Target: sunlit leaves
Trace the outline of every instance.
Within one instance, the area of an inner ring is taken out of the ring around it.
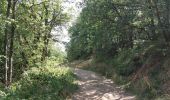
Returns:
[[[161,29],[156,29],[156,26],[159,26],[159,20],[156,18],[159,18],[154,11],[156,10],[155,7],[152,8],[148,1],[134,0],[87,0],[86,2],[86,6],[82,11],[80,15],[80,16],[75,24],[70,30],[71,38],[69,54],[73,56],[75,55],[77,56],[75,53],[75,51],[83,52],[79,54],[81,58],[81,55],[88,53],[84,53],[85,50],[89,50],[94,53],[95,52],[101,52],[105,54],[103,55],[107,55],[107,52],[111,52],[116,50],[117,49],[122,48],[133,47],[133,43],[134,41],[139,39],[143,40],[149,40],[153,39],[153,37],[157,35],[157,32],[160,32]],[[157,13],[159,16],[159,11],[161,11],[160,16],[160,20],[164,21],[163,20],[164,16],[163,11],[166,8],[162,8],[160,7],[166,4],[159,0],[155,3],[157,3],[159,8]],[[73,52],[73,54],[70,53]]]
[[[7,26],[7,24],[9,28],[7,30],[9,35],[8,38],[10,38],[11,24],[15,24],[14,48],[13,53],[14,51],[14,57],[13,55],[14,63],[14,70],[17,72],[14,72],[14,76],[20,75],[25,69],[31,67],[35,66],[34,67],[40,63],[42,63],[42,54],[45,47],[49,48],[48,49],[48,55],[45,56],[51,56],[51,47],[53,43],[51,32],[55,27],[60,26],[66,23],[69,19],[69,17],[66,12],[64,14],[63,9],[61,4],[63,0],[18,0],[18,1],[15,8],[16,9],[15,14],[15,18],[16,19],[12,18],[12,8],[11,8],[9,16],[9,18],[6,18],[7,2],[7,0],[0,0],[0,47],[1,47],[0,51],[0,55],[4,55],[3,53],[5,35],[4,33]],[[1,66],[3,64],[1,63],[0,63]]]

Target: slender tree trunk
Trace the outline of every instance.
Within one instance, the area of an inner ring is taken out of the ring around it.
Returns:
[[[10,40],[9,55],[9,73],[8,77],[10,77],[8,79],[10,85],[12,81],[12,77],[13,65],[13,46],[15,31],[15,23],[14,21],[11,25],[11,29]],[[15,20],[15,9],[16,11],[15,7],[16,9],[16,4],[17,0],[12,0],[12,19]]]
[[[5,61],[5,65],[4,63],[5,69],[5,74],[4,81],[6,88],[8,85],[8,70],[9,66],[8,68],[9,63],[8,65],[9,60],[8,62],[9,58],[8,57],[8,53],[9,49],[8,51],[9,47],[8,48],[9,44],[9,38],[8,40],[9,36],[9,26],[7,22],[5,30],[4,34],[5,32],[4,46]],[[10,16],[11,2],[11,0],[7,0],[8,6],[7,4],[6,18],[8,19]]]
[[[48,55],[48,30],[47,28],[45,33],[44,40],[44,45],[42,55],[41,61],[44,61]],[[45,21],[45,26],[48,26],[48,17],[47,19],[48,13],[48,9],[46,5],[44,3],[45,13],[46,16]]]
[[[54,20],[55,22],[57,15],[56,17],[55,10],[53,11],[53,15],[51,21],[48,21],[48,17],[47,16],[49,15],[48,6],[44,5],[46,18],[45,21],[45,26],[49,26],[51,28],[47,29],[46,28],[46,32],[44,38],[44,44],[42,56],[41,61],[44,61],[49,54],[50,50],[49,52],[48,47],[50,40],[51,34],[50,34],[54,26]]]
[[[152,36],[151,40],[156,40],[157,38],[157,36],[155,28],[154,16],[152,14],[151,19],[151,31],[152,35],[151,38]]]

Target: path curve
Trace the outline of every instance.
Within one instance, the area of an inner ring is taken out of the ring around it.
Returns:
[[[108,79],[105,78],[93,72],[80,69],[74,68],[76,69],[73,69],[74,74],[78,77],[78,82],[79,88],[76,93],[75,92],[71,100],[136,100],[135,97],[135,96],[130,95],[121,89],[121,88],[114,84],[112,80]]]

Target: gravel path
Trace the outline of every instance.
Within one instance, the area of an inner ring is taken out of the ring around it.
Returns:
[[[136,100],[135,97],[136,96],[128,95],[130,94],[124,92],[121,88],[115,85],[112,80],[108,79],[105,78],[93,72],[80,69],[73,69],[73,70],[75,74],[78,78],[78,82],[79,88],[75,94],[73,95],[72,100]]]

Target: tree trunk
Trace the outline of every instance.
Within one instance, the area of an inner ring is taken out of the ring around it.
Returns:
[[[9,73],[8,77],[10,77],[8,79],[10,85],[12,81],[12,77],[13,65],[13,46],[15,31],[15,23],[14,21],[11,25],[11,29],[10,40],[9,55]],[[17,0],[12,0],[12,19],[15,20],[15,12],[16,8],[15,10]]]
[[[8,64],[9,66],[8,61],[9,63],[8,58],[9,60],[8,56],[8,53],[9,49],[8,51],[9,47],[8,49],[9,43],[9,35],[8,37],[9,33],[9,26],[7,22],[5,30],[4,34],[5,32],[4,46],[5,61],[5,65],[4,63],[5,69],[5,74],[4,81],[6,88],[8,85],[8,67],[9,69]],[[7,20],[10,16],[11,2],[11,0],[7,0],[8,6],[7,4],[6,18]]]
[[[48,55],[48,30],[47,28],[45,33],[44,40],[44,45],[42,55],[41,61],[44,61]],[[45,21],[45,26],[48,26],[48,20],[47,15],[48,17],[48,9],[46,5],[44,3],[45,13],[45,18],[46,16]]]

